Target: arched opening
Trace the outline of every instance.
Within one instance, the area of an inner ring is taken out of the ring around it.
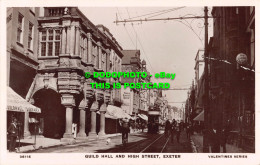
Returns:
[[[35,93],[33,97],[34,99],[35,105],[40,108],[41,108],[41,113],[37,115],[37,119],[39,122],[39,132],[45,137],[53,138],[57,138],[58,139],[62,137],[65,131],[65,120],[66,122],[65,115],[66,113],[65,108],[61,103],[61,98],[60,94],[50,89],[41,89]],[[29,115],[33,115],[35,114],[31,114]]]

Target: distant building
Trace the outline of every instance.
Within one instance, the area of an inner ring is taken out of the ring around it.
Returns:
[[[123,104],[121,106],[123,110],[130,115],[136,116],[138,114],[140,101],[140,89],[121,88],[121,95]],[[141,63],[140,54],[140,50],[123,50],[122,52],[124,56],[123,55],[122,62],[122,72],[141,72],[141,67],[142,67]],[[140,79],[138,78],[132,78],[128,77],[130,78],[122,78],[121,82],[124,83],[136,83],[140,82]]]
[[[109,62],[109,68],[107,71],[112,73],[113,72],[122,72],[122,57],[123,59],[122,49],[121,47],[113,36],[110,32],[108,28],[107,28],[103,25],[97,25],[96,27],[111,40],[113,41],[118,48],[119,49],[111,49]],[[115,105],[116,106],[121,107],[122,102],[121,97],[121,89],[114,88],[112,89],[111,90],[111,104]],[[121,85],[121,78],[112,78],[112,76],[109,80],[110,84],[116,83],[120,83]]]

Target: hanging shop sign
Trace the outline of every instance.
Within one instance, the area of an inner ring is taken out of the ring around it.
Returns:
[[[238,64],[243,65],[247,64],[247,55],[243,53],[239,53],[236,57],[236,60]]]

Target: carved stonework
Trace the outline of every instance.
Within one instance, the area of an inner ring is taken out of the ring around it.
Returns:
[[[69,66],[72,67],[80,67],[81,65],[81,61],[78,59],[70,59],[69,63],[70,61]]]
[[[81,86],[81,77],[75,72],[58,72],[58,88],[60,93],[68,93],[79,94]]]
[[[104,96],[104,101],[105,103],[109,103],[111,100],[110,101],[111,95],[111,91],[110,90],[106,90]]]
[[[65,106],[75,106],[75,100],[73,95],[67,94],[63,94],[61,98],[61,104],[63,104]]]
[[[96,102],[92,102],[94,103],[91,105],[90,111],[98,111],[99,106],[98,102],[94,101]]]
[[[69,59],[67,58],[60,58],[59,61],[59,67],[69,67],[70,65]]]
[[[106,112],[107,111],[107,107],[106,104],[102,104],[100,107],[99,111],[102,112]]]
[[[88,99],[94,99],[94,95],[95,93],[93,88],[91,88],[90,82],[93,82],[89,79],[88,78],[84,84],[84,88],[87,100]]]
[[[100,102],[103,101],[104,101],[104,94],[102,90],[98,89],[96,89],[96,100]]]
[[[86,108],[88,108],[87,100],[83,99],[80,103],[78,108],[81,110],[86,110]]]

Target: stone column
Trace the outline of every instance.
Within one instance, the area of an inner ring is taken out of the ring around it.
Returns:
[[[76,27],[76,37],[75,50],[75,55],[79,56],[80,54],[79,50],[80,44],[80,28],[78,27]],[[84,58],[83,56],[82,58]]]
[[[62,39],[61,50],[61,54],[65,54],[66,50],[66,30],[64,26],[62,29]]]
[[[98,134],[99,138],[102,138],[105,134],[105,114],[107,109],[106,104],[102,104],[100,108],[100,130]]]
[[[92,37],[90,33],[87,33],[88,45],[88,55],[87,62],[90,63],[92,62]]]
[[[73,108],[75,105],[75,103],[74,96],[70,94],[66,94],[62,96],[62,103],[66,108],[66,123],[65,132],[62,139],[61,140],[61,141],[66,142],[70,141],[68,142],[74,141],[74,138],[72,132],[72,128],[73,112]]]
[[[29,130],[29,112],[25,112],[24,125],[24,138],[31,138],[31,134]]]
[[[79,109],[80,111],[80,123],[79,134],[78,132],[76,140],[77,139],[82,140],[86,140],[87,138],[85,131],[85,121],[86,113],[85,108],[81,108]]]
[[[97,42],[98,50],[98,69],[101,69],[102,68],[102,64],[101,66],[102,62],[102,53],[101,46],[101,42]]]
[[[110,49],[105,50],[107,51],[106,56],[106,72],[108,72],[110,68],[110,53],[111,53]]]
[[[74,49],[75,51],[75,26],[71,26],[71,30],[70,43],[70,55],[74,55],[75,54]]]
[[[67,40],[66,45],[66,54],[70,54],[70,42],[71,36],[70,38],[71,33],[70,35],[71,31],[71,29],[70,31],[71,27],[67,27],[67,31],[66,42]]]
[[[98,109],[98,102],[94,102],[91,107],[90,109],[91,113],[91,129],[89,133],[89,138],[97,138],[96,127],[96,113]]]

